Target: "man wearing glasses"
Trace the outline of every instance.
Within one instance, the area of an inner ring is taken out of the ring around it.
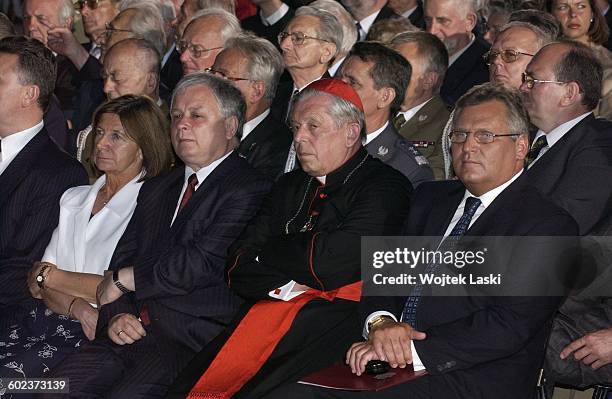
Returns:
[[[112,21],[119,12],[118,5],[120,0],[80,0],[77,4],[80,8],[85,32],[91,43],[89,50],[89,54],[99,60],[102,48],[101,45],[103,40],[101,36],[105,34],[106,28],[106,24]]]
[[[511,22],[504,27],[495,40],[491,49],[483,57],[486,63],[489,67],[489,73],[490,81],[500,83],[509,88],[519,89],[522,82],[522,74],[534,55],[545,45],[551,42],[553,39],[550,34],[535,26],[529,23],[523,22]]]
[[[564,41],[547,45],[540,50],[526,67],[521,88],[531,121],[538,129],[526,160],[526,176],[532,184],[566,210],[578,222],[581,234],[588,234],[608,212],[610,202],[612,198],[612,185],[608,184],[612,171],[612,123],[606,120],[594,118],[592,111],[597,105],[600,97],[602,81],[602,67],[587,47],[575,42]]]

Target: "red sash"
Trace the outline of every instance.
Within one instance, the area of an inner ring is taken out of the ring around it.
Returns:
[[[295,317],[302,307],[315,298],[321,298],[331,301],[337,298],[359,302],[362,283],[357,282],[332,291],[310,290],[289,301],[281,301],[263,300],[259,301],[252,307],[241,321],[208,368],[189,393],[188,399],[204,398],[217,399],[229,399],[247,382],[255,375],[268,358],[282,338],[290,328]]]

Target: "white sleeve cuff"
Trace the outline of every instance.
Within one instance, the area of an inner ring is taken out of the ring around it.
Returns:
[[[296,283],[293,279],[290,282],[269,292],[269,296],[273,298],[285,301],[289,301],[307,291],[305,290],[292,291]]]
[[[418,371],[424,370],[426,369],[421,360],[416,350],[414,343],[414,341],[411,341],[411,349],[413,365],[413,369],[415,372]]]
[[[369,331],[368,326],[371,321],[375,318],[382,315],[391,317],[394,321],[397,321],[396,317],[391,313],[387,311],[377,311],[372,313],[367,317],[363,327],[362,334],[362,335],[366,340],[368,339]]]

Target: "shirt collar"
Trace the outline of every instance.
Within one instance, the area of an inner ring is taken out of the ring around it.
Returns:
[[[289,10],[289,6],[287,4],[283,3],[282,3],[280,7],[273,13],[269,16],[268,17],[264,17],[261,11],[259,12],[259,16],[264,26],[271,26],[275,24],[283,18]]]
[[[451,56],[449,54],[449,66],[453,64],[475,41],[475,35],[471,33],[471,39],[469,43],[463,48]]]
[[[270,108],[268,108],[262,113],[256,117],[246,122],[243,127],[242,137],[241,137],[240,141],[242,141],[267,117],[270,112]]]
[[[214,161],[208,165],[200,169],[196,172],[191,168],[185,164],[185,174],[184,178],[186,182],[190,176],[195,172],[198,180],[198,184],[194,187],[196,191],[204,181],[215,169],[219,164],[229,156],[232,152],[231,151],[226,154],[220,158]]]
[[[418,7],[418,5],[414,7],[410,9],[409,9],[402,14],[402,15],[404,18],[408,18]]]
[[[388,120],[382,127],[373,132],[366,135],[364,146],[368,144],[375,139],[386,129],[389,124]]]
[[[161,61],[161,67],[164,67],[170,57],[175,50],[176,48],[176,44],[173,44],[170,48],[164,55]]]
[[[380,13],[381,9],[379,9],[379,10],[359,21],[358,21],[361,27],[361,29],[365,32],[366,36],[370,29],[379,13]]]
[[[33,138],[41,131],[45,123],[42,120],[34,126],[10,135],[4,138],[0,142],[0,152],[1,156],[0,167],[0,174],[29,142]]]
[[[335,76],[338,70],[346,58],[346,56],[336,60],[332,66],[328,69],[328,73],[333,77]]]
[[[408,121],[418,113],[433,97],[429,99],[418,105],[403,112],[399,112],[398,115],[401,114],[403,115],[406,122]]]
[[[547,146],[550,148],[557,142],[570,130],[581,121],[592,113],[588,112],[577,117],[558,126],[552,130],[548,133],[544,133],[542,130],[538,130],[534,139],[534,143],[540,136],[546,135]]]
[[[467,187],[462,201],[463,203],[468,197],[472,197],[479,198],[481,202],[485,209],[493,202],[496,198],[500,194],[512,183],[523,173],[523,169],[522,169],[507,181],[499,186],[485,193],[480,196],[476,196],[468,191]]]
[[[300,88],[295,85],[295,82],[293,86],[293,91],[291,92],[295,92],[295,90],[299,90],[297,91],[300,92],[309,85],[313,82],[320,80],[323,76],[324,75],[322,75],[314,79],[306,84],[302,87]]]

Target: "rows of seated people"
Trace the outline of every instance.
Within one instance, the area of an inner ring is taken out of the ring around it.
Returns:
[[[39,397],[110,398],[531,398],[537,391],[551,399],[555,384],[580,388],[612,383],[612,312],[609,269],[612,254],[604,244],[586,266],[601,265],[596,273],[570,267],[563,290],[551,293],[520,291],[476,295],[434,294],[419,284],[368,294],[362,272],[362,238],[371,236],[438,237],[432,249],[448,249],[470,237],[533,237],[529,248],[513,249],[522,261],[497,266],[510,270],[505,277],[522,287],[547,278],[547,265],[579,263],[564,250],[537,251],[537,237],[607,236],[612,227],[612,52],[612,11],[606,0],[503,1],[493,0],[318,0],[312,1],[148,0],[13,0],[0,2],[11,17],[0,13],[0,378],[62,378],[69,382],[69,393],[47,392]],[[377,392],[334,390],[298,383],[302,378],[340,362],[359,377],[373,361],[384,361],[391,369],[411,367],[422,376]],[[89,43],[81,45],[73,29],[79,14]],[[425,270],[440,276],[442,267],[433,261]]]

